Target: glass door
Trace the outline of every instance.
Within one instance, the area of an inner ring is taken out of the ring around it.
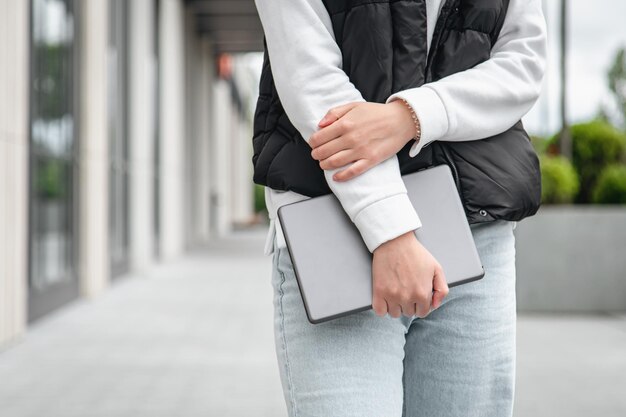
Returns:
[[[33,320],[78,297],[77,250],[77,173],[78,167],[77,112],[78,94],[76,3],[72,0],[32,0],[31,7],[30,97],[29,196],[29,287],[28,320]]]
[[[109,30],[108,63],[109,67],[108,94],[109,170],[109,246],[112,278],[117,277],[127,271],[129,264],[129,167],[128,112],[129,108],[128,75],[128,2],[124,0],[109,0]]]

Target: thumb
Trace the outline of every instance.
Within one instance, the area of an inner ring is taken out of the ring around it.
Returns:
[[[342,117],[347,113],[353,108],[363,102],[355,101],[357,102],[352,102],[332,108],[328,111],[318,124],[321,128],[331,124],[337,120]]]
[[[440,306],[443,300],[448,294],[449,290],[443,270],[440,266],[435,269],[435,274],[433,280],[433,295],[431,305],[433,310]]]

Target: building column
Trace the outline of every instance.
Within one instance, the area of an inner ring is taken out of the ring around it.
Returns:
[[[232,199],[231,220],[234,225],[245,225],[251,221],[254,213],[253,187],[252,176],[253,178],[252,165],[252,148],[250,144],[252,136],[252,130],[248,121],[243,120],[241,114],[237,111],[232,111],[231,158],[231,169],[232,175],[231,179]]]
[[[251,117],[254,113],[254,107],[250,106],[255,104],[258,91],[258,81],[255,76],[258,60],[249,54],[244,54],[233,58],[233,76],[243,103],[245,117],[241,117],[240,113],[235,114],[234,123],[235,134],[233,134],[233,187],[234,192],[233,199],[233,222],[237,225],[246,225],[255,219],[254,202],[253,166],[252,161],[253,149],[252,144],[253,126]]]
[[[196,226],[198,214],[197,202],[201,197],[198,193],[197,185],[199,180],[198,172],[198,146],[200,134],[197,123],[199,119],[199,101],[201,94],[199,82],[200,76],[200,63],[201,59],[199,47],[199,40],[196,33],[195,16],[191,10],[187,9],[185,13],[185,97],[186,104],[185,119],[186,131],[184,157],[184,200],[185,204],[184,245],[186,249],[193,247],[197,242],[197,231]]]
[[[154,150],[155,127],[154,100],[156,100],[156,80],[157,62],[154,48],[155,14],[155,0],[133,0],[129,5],[130,12],[129,23],[129,38],[130,45],[129,62],[130,114],[129,118],[130,174],[130,211],[129,216],[130,238],[130,264],[131,270],[141,271],[149,266],[153,259],[154,247],[154,235],[153,231],[154,213],[153,201],[154,195]]]
[[[208,38],[204,37],[200,42],[200,54],[201,58],[200,65],[198,85],[199,96],[198,103],[197,119],[198,142],[197,147],[198,153],[197,157],[198,171],[198,193],[200,197],[197,203],[197,237],[200,242],[207,242],[210,238],[210,218],[211,214],[210,199],[210,155],[211,123],[210,115],[211,113],[211,79],[215,66],[215,61],[212,44]]]
[[[2,1],[0,17],[0,259],[0,347],[4,346],[21,335],[26,330],[27,292],[28,232],[28,156],[29,131],[28,124],[29,69],[28,65],[29,47],[29,1]]]
[[[160,110],[159,130],[160,134],[160,191],[159,195],[160,217],[160,245],[162,258],[165,260],[173,258],[181,254],[184,247],[184,177],[185,111],[185,84],[184,5],[181,0],[160,0],[159,24],[160,38],[159,44],[160,92],[159,102]]]
[[[212,101],[212,137],[210,149],[211,157],[211,196],[212,226],[215,236],[221,237],[226,235],[232,230],[231,217],[231,192],[231,150],[232,119],[233,108],[230,89],[227,81],[216,77],[212,85],[213,90]]]
[[[109,195],[108,178],[107,91],[107,62],[108,4],[107,0],[91,0],[81,3],[82,24],[81,28],[80,109],[80,165],[79,190],[80,208],[79,239],[79,266],[82,296],[95,296],[108,286],[110,279],[110,263],[108,239],[109,235],[108,200]]]
[[[190,248],[207,241],[209,237],[209,208],[210,191],[208,183],[209,171],[209,153],[208,144],[210,137],[209,109],[210,87],[210,69],[214,62],[208,38],[198,36],[195,24],[197,18],[189,9],[186,16],[186,112],[186,124],[187,128],[185,156],[185,237],[186,247]]]

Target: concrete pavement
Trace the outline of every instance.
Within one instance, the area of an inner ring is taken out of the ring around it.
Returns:
[[[270,275],[271,259],[262,255],[265,228],[254,231],[237,232],[232,237],[195,251],[175,262],[160,265],[143,274],[117,280],[112,289],[96,300],[80,300],[33,324],[24,338],[0,352],[0,416],[5,417],[161,417],[227,416],[286,417],[274,350]],[[626,416],[626,316],[544,316],[520,315],[518,330],[518,370],[516,417],[594,416],[621,417]]]

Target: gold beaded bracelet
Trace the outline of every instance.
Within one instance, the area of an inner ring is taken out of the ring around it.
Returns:
[[[416,134],[412,139],[415,139],[418,144],[421,138],[421,126],[418,118],[414,110],[410,104],[404,99],[400,98],[401,101],[407,106],[411,113],[415,126]]]

